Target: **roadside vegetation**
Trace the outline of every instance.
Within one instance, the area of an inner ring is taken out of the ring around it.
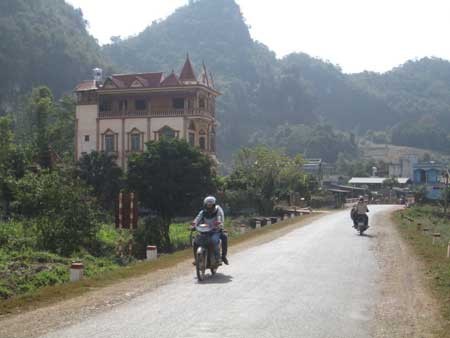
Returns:
[[[27,297],[46,287],[65,284],[69,281],[69,266],[72,261],[82,261],[85,266],[85,277],[96,278],[135,265],[145,258],[146,246],[152,244],[158,246],[158,252],[164,254],[185,249],[190,245],[189,223],[202,206],[203,197],[212,194],[217,195],[228,219],[225,226],[232,238],[238,234],[239,228],[229,217],[245,215],[240,221],[248,223],[248,218],[256,216],[274,216],[276,205],[297,193],[309,201],[317,187],[317,182],[302,170],[302,157],[292,157],[281,151],[262,146],[242,149],[236,156],[234,168],[228,177],[218,177],[211,159],[182,140],[168,139],[147,143],[145,152],[133,155],[130,159],[128,172],[124,173],[117,165],[115,156],[104,153],[95,152],[85,155],[77,162],[73,161],[74,103],[69,97],[56,101],[47,86],[34,89],[15,118],[7,116],[0,117],[0,302],[19,296]],[[132,191],[138,195],[140,214],[138,228],[133,231],[115,229],[114,215],[118,193]]]
[[[445,321],[444,331],[448,332],[450,328],[450,259],[447,258],[447,249],[450,239],[449,217],[445,217],[442,211],[442,208],[437,206],[424,205],[422,206],[416,206],[399,212],[394,216],[401,233],[414,250],[416,254],[420,257],[425,265],[425,275],[430,287],[440,304],[442,315]],[[440,233],[440,239],[435,240],[435,245],[432,244],[433,234]]]

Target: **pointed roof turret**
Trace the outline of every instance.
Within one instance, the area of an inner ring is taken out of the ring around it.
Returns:
[[[197,81],[194,70],[189,57],[189,54],[187,54],[185,63],[183,67],[179,78],[181,82],[190,84],[191,83],[196,83]]]
[[[202,84],[208,87],[210,87],[210,80],[209,80],[207,71],[206,66],[203,60],[202,65],[202,71],[200,75],[198,80],[200,84]]]
[[[212,72],[210,72],[210,87],[214,89],[215,89],[215,83],[214,78]]]
[[[172,73],[164,79],[164,81],[160,84],[163,86],[176,86],[180,85],[180,83],[173,69],[172,72]]]

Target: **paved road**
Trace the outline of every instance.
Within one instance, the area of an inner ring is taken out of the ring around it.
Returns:
[[[374,309],[379,291],[376,281],[380,273],[373,250],[375,238],[370,235],[381,215],[388,212],[392,207],[375,206],[371,208],[372,226],[364,237],[358,236],[349,223],[348,211],[326,216],[271,242],[245,250],[230,256],[231,266],[222,268],[215,277],[202,284],[197,283],[194,272],[179,277],[162,287],[82,323],[50,334],[46,338],[88,338],[199,337],[273,338],[278,337],[331,337],[335,338],[370,337],[374,314]]]

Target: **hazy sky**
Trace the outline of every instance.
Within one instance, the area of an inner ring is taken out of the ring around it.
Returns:
[[[280,57],[292,52],[304,52],[340,65],[345,72],[358,72],[363,70],[386,71],[408,60],[425,56],[435,56],[450,59],[450,42],[448,36],[450,32],[450,0],[237,0],[247,21],[251,28],[252,37],[264,43]],[[65,0],[76,7],[80,7],[89,23],[91,33],[103,44],[108,42],[111,36],[119,35],[123,37],[139,33],[155,19],[166,17],[178,7],[187,4],[186,0]]]

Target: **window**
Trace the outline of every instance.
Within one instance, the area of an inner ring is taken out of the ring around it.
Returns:
[[[199,143],[201,151],[202,150],[206,150],[206,138],[203,136],[202,135],[199,139]]]
[[[127,110],[127,100],[120,100],[119,103],[119,111],[122,112],[126,112]]]
[[[141,99],[139,99],[135,101],[135,109],[139,111],[145,111],[147,109],[147,105],[145,100]]]
[[[172,128],[165,126],[167,127],[162,128],[160,132],[160,137],[173,138],[177,137],[176,136],[176,134],[175,130],[171,129]]]
[[[214,148],[216,148],[215,141],[215,136],[213,133],[210,138],[210,151],[214,153],[215,153],[216,149]]]
[[[190,132],[189,135],[189,139],[188,141],[191,146],[195,146],[195,133]]]
[[[174,98],[172,104],[173,104],[173,108],[176,109],[184,109],[184,98]]]
[[[112,111],[112,101],[105,99],[104,99],[100,101],[100,106],[99,108],[101,112],[107,112]]]
[[[201,150],[206,150],[206,134],[204,130],[203,129],[199,131],[200,136],[199,141],[199,145]]]
[[[104,149],[107,153],[114,152],[115,150],[115,138],[113,134],[108,134],[103,138],[105,139],[104,146],[105,144],[105,149]]]
[[[205,108],[205,100],[204,98],[200,98],[199,101],[199,107],[201,108]]]
[[[90,140],[90,136],[89,135],[85,135],[84,140],[85,142],[89,142]]]
[[[131,151],[135,152],[137,151],[141,151],[141,135],[137,133],[133,133],[132,135],[131,133]]]

